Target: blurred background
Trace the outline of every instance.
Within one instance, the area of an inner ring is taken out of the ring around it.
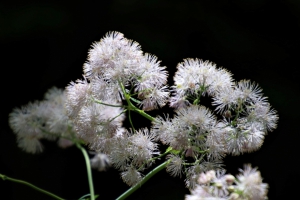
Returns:
[[[77,199],[89,192],[84,159],[79,150],[75,147],[64,150],[57,147],[56,143],[43,141],[45,148],[43,153],[36,155],[27,154],[17,147],[16,138],[8,125],[8,115],[14,107],[19,107],[35,100],[42,100],[44,93],[53,86],[63,88],[73,81],[82,77],[82,65],[86,60],[88,50],[94,41],[98,41],[109,31],[118,31],[124,34],[126,38],[136,41],[141,45],[143,51],[156,55],[163,66],[167,66],[170,76],[169,84],[171,85],[177,64],[185,58],[198,58],[211,61],[231,71],[235,80],[250,79],[259,84],[273,108],[277,110],[279,115],[278,128],[267,135],[261,149],[257,152],[236,157],[228,156],[225,160],[226,170],[234,175],[248,162],[260,170],[265,182],[269,184],[269,199],[291,199],[298,192],[300,175],[298,159],[299,155],[299,104],[300,100],[298,63],[300,50],[300,2],[291,0],[212,0],[208,1],[192,0],[181,1],[177,0],[168,1],[150,0],[139,1],[135,0],[120,0],[102,1],[95,3],[75,3],[65,4],[52,2],[9,1],[0,3],[0,23],[1,73],[2,79],[1,98],[0,173],[15,178],[27,181],[67,199]],[[129,200],[171,199],[176,200],[183,199],[189,192],[184,186],[184,178],[172,178],[163,170],[139,189]],[[106,172],[93,171],[93,175],[96,193],[100,195],[100,199],[114,199],[128,189],[119,176],[119,172],[111,168]],[[23,185],[0,180],[0,199],[12,200],[41,199],[52,199]]]

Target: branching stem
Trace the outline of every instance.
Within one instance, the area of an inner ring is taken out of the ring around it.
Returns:
[[[166,161],[160,165],[158,166],[146,175],[141,181],[141,182],[138,183],[129,189],[116,199],[117,200],[123,200],[127,198],[129,196],[139,188],[153,176],[160,171],[165,168],[170,161],[171,160],[168,160]]]
[[[4,179],[2,180],[7,180],[18,183],[23,184],[32,188],[38,191],[54,198],[54,199],[63,200],[64,200],[64,199],[54,194],[40,188],[32,184],[22,180],[11,178],[5,175],[1,174],[0,173],[0,178]]]

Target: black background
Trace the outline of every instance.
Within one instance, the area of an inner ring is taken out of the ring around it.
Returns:
[[[113,0],[94,3],[72,3],[68,4],[24,1],[20,2],[13,1],[0,4],[1,96],[0,172],[14,178],[25,180],[67,199],[76,199],[89,192],[84,161],[80,151],[75,147],[64,150],[58,148],[55,143],[44,141],[45,151],[38,155],[32,155],[21,151],[17,146],[14,135],[8,125],[8,115],[14,107],[19,107],[31,101],[41,100],[47,89],[53,86],[64,88],[69,82],[81,78],[83,64],[86,60],[88,50],[92,42],[100,40],[108,31],[118,31],[124,33],[125,37],[138,42],[144,51],[157,55],[163,66],[167,66],[170,73],[170,85],[177,64],[185,58],[199,58],[212,61],[232,72],[235,80],[248,79],[259,83],[272,106],[277,110],[280,118],[277,130],[267,135],[261,149],[257,152],[236,157],[228,157],[224,160],[229,173],[236,174],[244,163],[251,163],[259,169],[265,182],[270,186],[269,199],[291,199],[298,193],[300,175],[298,162],[299,154],[299,80],[298,63],[300,43],[300,2],[291,0],[282,1],[278,0],[238,0],[182,1],[175,0],[171,1],[147,0],[143,1],[131,0]],[[184,188],[184,179],[171,177],[163,170],[127,199],[131,200],[138,199],[182,199],[189,191]],[[108,172],[93,172],[96,193],[100,195],[99,199],[115,199],[128,188],[121,180],[117,171],[111,168]],[[0,199],[52,199],[23,185],[0,180]]]

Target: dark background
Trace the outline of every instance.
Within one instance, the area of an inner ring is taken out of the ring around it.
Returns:
[[[251,163],[259,169],[265,182],[269,184],[269,199],[292,199],[298,192],[300,176],[298,159],[299,155],[299,91],[299,78],[298,65],[300,42],[300,2],[291,0],[238,0],[182,1],[175,0],[171,1],[147,0],[143,1],[131,0],[113,0],[94,3],[72,3],[68,4],[22,1],[1,2],[0,6],[1,90],[1,99],[0,172],[9,176],[27,181],[67,199],[76,199],[89,192],[84,161],[80,151],[75,147],[65,150],[60,149],[53,143],[44,141],[45,151],[38,155],[32,155],[21,151],[17,146],[14,135],[8,126],[8,115],[14,107],[19,107],[31,101],[41,100],[47,89],[53,86],[63,88],[71,81],[81,78],[83,64],[86,60],[88,50],[92,42],[100,40],[108,31],[118,31],[124,33],[126,38],[132,39],[140,44],[144,52],[155,54],[170,71],[170,85],[177,64],[185,58],[199,58],[212,61],[232,72],[235,80],[248,79],[259,83],[270,103],[278,112],[280,118],[277,130],[267,135],[261,149],[255,153],[225,158],[226,170],[235,175],[244,163]],[[128,200],[147,199],[182,199],[189,191],[184,188],[184,179],[170,177],[166,172],[162,171],[131,196]],[[128,188],[121,180],[117,171],[111,168],[108,172],[93,172],[96,193],[100,195],[100,199],[115,199]],[[0,199],[52,199],[23,185],[0,180]]]

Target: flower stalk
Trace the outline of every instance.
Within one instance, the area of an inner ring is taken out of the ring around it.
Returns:
[[[64,198],[58,196],[52,193],[38,187],[28,182],[21,180],[12,178],[2,174],[0,174],[0,178],[5,181],[6,180],[17,183],[25,185],[31,187],[33,189],[45,194],[54,198],[55,199],[60,200],[64,200]]]
[[[90,198],[91,200],[95,200],[94,189],[92,175],[90,162],[89,157],[85,149],[86,148],[84,148],[78,143],[76,143],[77,148],[78,148],[82,151],[86,164],[88,180],[90,192]]]
[[[123,200],[127,198],[129,196],[139,188],[145,183],[152,177],[160,171],[165,168],[166,168],[167,164],[171,161],[169,160],[168,160],[164,162],[151,171],[145,176],[143,178],[141,181],[129,189],[116,199],[117,200]]]

